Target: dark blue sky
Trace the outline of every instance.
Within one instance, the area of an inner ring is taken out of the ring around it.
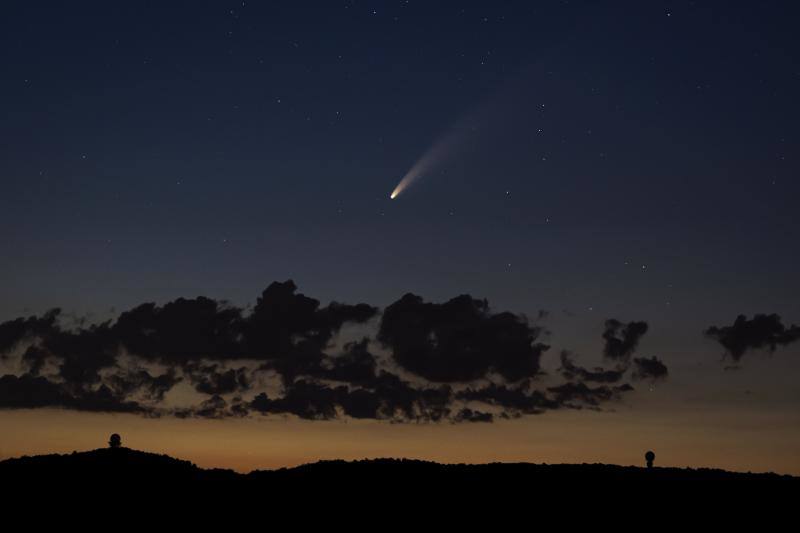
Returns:
[[[405,455],[448,461],[522,460],[632,463],[657,443],[660,463],[800,473],[799,321],[800,75],[799,5],[790,1],[281,1],[36,2],[9,0],[0,21],[0,432],[10,437],[0,456],[85,448],[106,438],[109,418],[132,445],[184,456],[204,465],[246,469],[336,457]],[[393,201],[388,197],[403,176],[431,149],[440,151],[424,174]],[[400,297],[410,291],[434,303],[465,294],[488,299],[493,312],[511,311],[529,316],[493,315],[468,298],[437,307]],[[248,308],[271,282],[289,280],[323,307],[293,293],[292,284],[274,284],[253,312]],[[158,303],[96,328],[85,327],[145,302]],[[232,302],[233,310],[209,300],[169,301],[202,295]],[[399,418],[407,422],[450,421],[454,424],[383,424]],[[376,305],[327,308],[331,300]],[[450,385],[439,411],[429,402]],[[59,322],[43,311],[62,307]],[[363,333],[372,340],[347,345]],[[460,424],[482,418],[494,424]]]
[[[760,305],[797,313],[797,152],[800,72],[793,23],[799,14],[792,2],[296,2],[10,3],[1,23],[3,66],[0,172],[4,183],[0,209],[4,255],[1,311],[5,317],[53,306],[96,312],[140,301],[206,294],[246,304],[272,279],[294,278],[301,288],[320,298],[388,303],[409,289],[437,300],[467,291],[521,311],[612,307],[635,315],[641,306],[667,302],[729,315]],[[441,136],[461,120],[476,128],[460,150],[393,202],[387,196],[402,175]]]

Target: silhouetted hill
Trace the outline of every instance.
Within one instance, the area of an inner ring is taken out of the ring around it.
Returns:
[[[173,458],[167,455],[162,455],[124,448],[105,448],[83,452],[74,452],[70,454],[55,454],[14,458],[0,462],[0,476],[4,480],[14,479],[27,482],[34,481],[52,483],[67,482],[71,483],[106,482],[122,486],[126,483],[149,482],[211,482],[236,479],[242,476],[231,470],[209,469],[202,469],[188,461]]]
[[[246,476],[251,479],[267,481],[279,480],[286,481],[346,476],[351,480],[362,480],[366,481],[382,479],[409,480],[424,478],[434,478],[444,482],[457,484],[477,479],[496,481],[558,483],[566,479],[595,483],[649,483],[657,481],[721,481],[779,483],[795,484],[800,488],[800,478],[772,473],[739,473],[716,469],[646,468],[601,464],[544,464],[522,463],[456,464],[444,464],[427,461],[403,459],[374,459],[357,461],[321,461],[296,467],[267,471],[254,471]]]
[[[534,498],[566,505],[570,499],[584,497],[598,501],[630,496],[649,499],[656,494],[686,495],[703,493],[705,501],[735,493],[740,499],[748,494],[780,493],[791,494],[800,486],[800,478],[769,473],[763,474],[736,473],[713,469],[645,468],[598,464],[536,464],[526,463],[448,464],[406,459],[382,459],[355,461],[322,461],[297,467],[257,471],[242,475],[231,470],[202,469],[188,461],[124,448],[16,458],[0,462],[0,480],[4,487],[44,487],[62,494],[68,489],[84,494],[111,493],[141,494],[168,493],[175,499],[192,494],[244,497],[259,501],[331,503],[424,501],[428,502],[503,501],[523,502]]]

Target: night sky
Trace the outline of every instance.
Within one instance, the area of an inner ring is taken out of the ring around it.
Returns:
[[[115,430],[130,447],[169,453],[207,465],[249,470],[331,458],[402,456],[446,461],[610,462],[639,465],[645,449],[656,449],[659,464],[800,473],[800,307],[799,197],[800,47],[796,2],[486,1],[6,2],[0,22],[0,180],[0,457],[98,447]],[[389,195],[414,166],[423,170],[395,199]]]

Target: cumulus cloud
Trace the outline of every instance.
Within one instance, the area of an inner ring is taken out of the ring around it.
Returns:
[[[648,331],[648,324],[645,322],[630,322],[626,324],[614,319],[608,319],[605,324],[605,329],[602,336],[605,341],[604,356],[608,359],[627,363],[637,348],[640,340]]]
[[[787,328],[783,323],[780,316],[776,314],[757,314],[750,320],[744,315],[739,315],[731,326],[711,326],[705,330],[704,334],[720,343],[725,349],[727,354],[737,363],[748,351],[757,350],[766,350],[771,353],[781,346],[785,346],[800,340],[800,326],[793,325]]]
[[[615,383],[621,380],[625,372],[625,368],[617,369],[604,369],[599,367],[589,370],[583,367],[576,365],[573,361],[573,355],[567,351],[562,351],[561,356],[561,365],[559,369],[562,374],[566,379],[571,380],[577,379],[588,382],[609,383]]]
[[[82,389],[72,390],[63,384],[56,383],[45,378],[24,374],[22,376],[6,375],[0,377],[0,408],[11,409],[42,408],[46,407],[71,409],[83,411],[102,412],[118,412],[142,414],[154,414],[151,410],[134,401],[127,400],[117,395],[106,384],[94,389]]]
[[[500,385],[492,383],[486,386],[478,388],[468,388],[457,395],[463,400],[482,403],[500,408],[502,413],[506,416],[515,416],[523,414],[541,414],[547,410],[560,408],[560,404],[545,393],[538,390],[531,390],[529,382],[516,385]]]
[[[493,371],[511,382],[536,375],[539,370],[541,354],[550,347],[537,341],[541,333],[540,329],[529,324],[525,317],[506,312],[492,314],[486,300],[475,299],[468,295],[463,295],[441,304],[425,302],[421,297],[408,293],[385,309],[377,338],[386,346],[392,349],[394,359],[405,369],[431,381],[448,382],[461,382],[483,378]]]
[[[244,391],[250,389],[250,379],[247,367],[231,368],[224,370],[217,364],[198,364],[190,363],[185,366],[185,371],[189,376],[189,378],[195,386],[195,390],[204,394],[215,395]]]
[[[454,417],[454,422],[492,422],[495,416],[491,413],[473,410],[469,408],[462,408]]]
[[[571,382],[557,386],[548,388],[548,391],[552,393],[555,397],[555,401],[560,405],[573,408],[580,408],[585,405],[592,407],[597,407],[602,403],[614,400],[619,399],[623,393],[634,390],[632,386],[626,383],[618,386],[610,386],[602,385],[594,387],[589,386],[582,382]]]
[[[311,380],[301,379],[285,386],[282,397],[272,399],[265,393],[258,394],[249,405],[253,410],[265,414],[292,414],[305,419],[328,420],[342,416],[397,421],[442,421],[451,414],[452,393],[450,387],[444,385],[434,386],[416,386],[388,372],[381,372],[359,387],[345,385],[333,385]]]
[[[8,321],[0,324],[0,353],[5,354],[17,344],[21,340],[28,337],[32,337],[41,336],[52,330],[56,324],[61,310],[56,308],[45,313],[40,317],[33,316],[26,318],[23,317]]]
[[[175,299],[162,305],[147,302],[121,313],[117,319],[91,325],[66,318],[57,308],[40,316],[16,319],[0,324],[0,357],[16,356],[20,372],[0,377],[0,408],[50,408],[133,413],[148,416],[219,418],[267,415],[293,416],[314,421],[344,418],[384,420],[394,422],[487,422],[564,408],[594,407],[617,400],[630,386],[605,386],[622,380],[622,370],[584,369],[562,354],[560,374],[566,381],[544,389],[534,386],[543,375],[539,360],[549,347],[540,341],[544,332],[519,314],[491,311],[488,302],[464,294],[443,303],[426,302],[419,296],[407,294],[380,312],[366,303],[321,305],[319,301],[298,292],[292,281],[270,283],[250,311],[204,297]],[[607,342],[624,344],[614,352],[628,357],[642,333],[634,324],[612,326]],[[374,338],[340,339],[336,337],[346,323],[365,323],[379,316]],[[171,392],[192,397],[181,405]],[[384,348],[377,356],[372,347]]]
[[[633,361],[635,369],[632,375],[634,379],[657,381],[666,379],[668,372],[667,366],[655,356],[650,358],[634,358]]]
[[[208,418],[219,419],[237,417],[243,417],[249,415],[249,410],[246,404],[240,396],[233,397],[230,402],[224,399],[221,395],[215,394],[198,405],[193,407],[170,409],[167,414],[180,418]]]
[[[107,384],[117,397],[123,398],[138,394],[151,401],[156,402],[162,401],[167,393],[178,383],[183,379],[177,376],[173,368],[166,373],[154,376],[144,369],[124,370],[120,369],[109,374],[105,380]]]
[[[349,305],[334,302],[324,308],[320,308],[320,301],[296,293],[296,285],[291,281],[283,283],[272,283],[258,299],[252,313],[244,322],[247,353],[257,354],[266,359],[288,358],[296,354],[313,353],[324,349],[335,333],[347,322],[363,323],[377,314],[378,308],[365,304]]]

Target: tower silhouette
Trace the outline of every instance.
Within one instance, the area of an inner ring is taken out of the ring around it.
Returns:
[[[647,451],[645,455],[646,465],[647,463],[647,468],[652,468],[655,457],[655,453],[652,451]]]

